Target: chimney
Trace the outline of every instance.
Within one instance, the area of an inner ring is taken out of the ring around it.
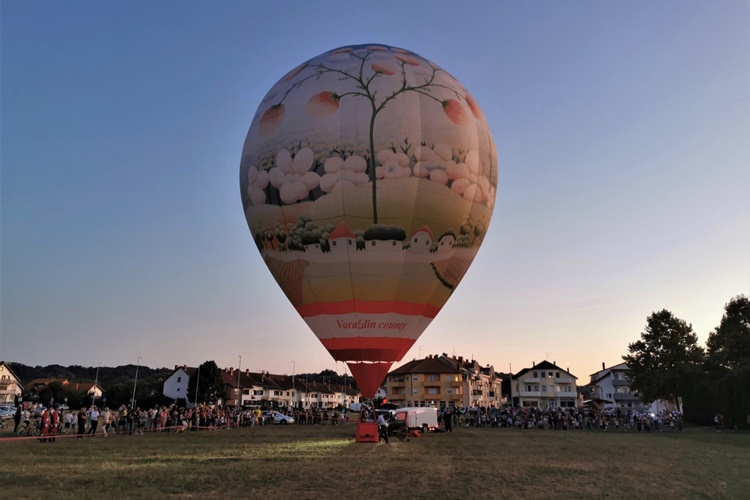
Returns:
[[[178,365],[175,365],[174,370],[176,370],[180,367]]]
[[[250,368],[246,369],[246,376],[249,376],[249,372],[250,374],[249,369]]]
[[[602,362],[602,370],[605,370],[605,362]]]
[[[186,364],[182,366],[183,370],[186,370],[187,368]]]

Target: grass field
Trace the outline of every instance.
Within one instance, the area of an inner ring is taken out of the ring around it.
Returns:
[[[0,490],[5,498],[278,498],[345,498],[364,494],[372,498],[620,498],[750,498],[750,433],[688,428],[683,434],[619,432],[555,431],[459,428],[451,434],[429,434],[404,443],[354,444],[354,426],[269,426],[225,431],[77,439],[64,438],[49,444],[32,441],[0,441]]]

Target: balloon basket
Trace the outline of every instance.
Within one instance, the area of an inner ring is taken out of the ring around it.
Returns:
[[[358,422],[356,425],[356,442],[359,443],[375,442],[376,444],[379,440],[378,426],[376,422]]]

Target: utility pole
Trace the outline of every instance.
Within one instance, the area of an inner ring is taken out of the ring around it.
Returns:
[[[243,404],[242,403],[242,396],[240,384],[241,364],[241,354],[239,357],[238,371],[237,382],[237,389],[238,399],[235,400],[235,406]]]
[[[512,409],[514,407],[513,400],[513,391],[512,384],[513,380],[512,375],[512,363],[509,363],[509,368],[510,374],[509,372],[510,378],[510,403]]]
[[[198,396],[199,379],[200,375],[200,364],[198,367],[196,380],[195,397],[195,403],[194,401],[195,408],[197,408]]]
[[[139,356],[137,362],[134,384],[133,394],[131,402],[131,408],[135,410],[135,406],[136,398],[135,400],[137,383],[139,365],[142,358],[143,357]]]
[[[292,383],[293,387],[292,396],[292,405],[295,409],[297,406],[295,400],[296,399],[295,388],[295,383],[296,367],[296,363],[293,359],[292,361],[293,365],[293,370]]]
[[[98,379],[99,369],[101,365],[101,362],[98,362],[97,365],[96,375],[95,380],[95,384],[93,388],[92,389],[92,401],[91,406],[94,406],[95,402],[96,394],[96,389],[98,385]]]

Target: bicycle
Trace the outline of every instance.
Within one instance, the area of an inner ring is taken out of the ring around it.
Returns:
[[[32,422],[33,421],[25,420],[19,427],[16,433],[18,437],[24,437],[39,436],[41,432],[40,425],[40,421],[37,420]]]

